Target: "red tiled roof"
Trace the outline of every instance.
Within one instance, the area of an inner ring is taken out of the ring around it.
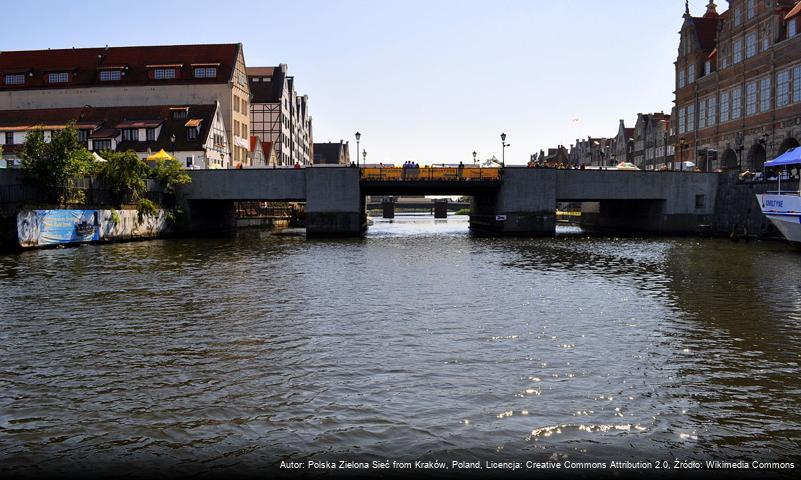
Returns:
[[[23,89],[83,87],[90,85],[131,85],[177,83],[225,83],[231,79],[241,46],[240,44],[212,44],[206,45],[145,46],[43,50],[31,51],[0,51],[0,90]],[[193,78],[192,64],[219,64],[217,78]],[[150,68],[167,65],[178,69],[176,79],[156,80],[151,78]],[[68,71],[74,73],[69,82],[52,86],[46,82],[46,72]],[[4,85],[3,74],[22,72],[27,74],[24,85]],[[104,69],[122,69],[124,74],[120,80],[100,81],[98,71]]]
[[[795,5],[790,11],[784,18],[784,20],[788,20],[800,14],[801,14],[801,2],[799,2],[795,4]]]
[[[715,47],[717,31],[717,26],[719,21],[718,17],[705,18],[693,17],[692,19],[699,42],[703,51],[712,51]]]
[[[90,134],[91,138],[112,138],[119,135],[118,125],[144,125],[156,123],[161,126],[158,138],[152,141],[119,141],[117,149],[123,151],[128,149],[143,152],[149,148],[153,151],[163,148],[169,151],[201,150],[209,134],[217,105],[192,105],[188,107],[190,118],[203,119],[197,139],[189,140],[185,125],[187,118],[173,118],[171,105],[160,106],[96,107],[0,111],[0,131],[30,129],[34,126],[45,126],[51,129],[65,125],[71,121],[75,121],[78,128],[93,130]],[[14,150],[13,146],[4,146],[7,152]],[[170,141],[173,134],[176,142]]]

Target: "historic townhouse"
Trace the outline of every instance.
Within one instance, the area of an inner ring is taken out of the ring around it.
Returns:
[[[573,165],[599,166],[608,164],[608,160],[612,147],[612,140],[608,138],[602,138],[589,137],[585,140],[576,139],[576,143],[570,146],[569,159],[569,163]]]
[[[623,119],[620,119],[617,133],[613,140],[613,145],[612,152],[607,161],[606,165],[615,164],[622,162],[633,162],[634,144],[635,138],[634,140],[635,129],[625,127],[625,123]]]
[[[93,107],[87,106],[76,108],[23,109],[0,111],[0,140],[4,140],[3,155],[5,161],[18,164],[18,151],[32,129],[42,129],[46,142],[57,131],[72,123],[77,130],[79,139],[88,149],[102,154],[105,150],[120,151],[133,150],[143,159],[156,152],[163,149],[181,161],[186,168],[228,168],[230,160],[226,131],[219,103],[208,105],[172,106]]]
[[[711,0],[703,17],[694,17],[685,9],[676,68],[676,156],[695,162],[702,170],[733,169],[759,171],[765,160],[798,145],[801,138],[801,37],[798,33],[801,2],[790,0],[730,0],[728,10],[719,14],[715,3]]]
[[[248,68],[247,72],[253,97],[250,112],[254,135],[260,136],[262,140],[274,143],[280,165],[291,165],[298,163],[305,165],[311,164],[313,159],[313,147],[312,120],[308,110],[308,96],[298,96],[295,90],[294,78],[287,75],[287,64],[281,64],[276,67],[256,67]]]
[[[635,124],[633,136],[634,140],[632,155],[632,162],[641,169],[646,170],[651,170],[658,169],[666,163],[664,148],[665,139],[669,136],[669,132],[670,116],[660,112],[647,114],[638,113],[637,121]],[[662,146],[661,150],[658,145]]]
[[[315,165],[350,165],[349,145],[346,141],[340,140],[338,143],[330,142],[314,144],[314,156],[313,160]]]
[[[50,108],[60,109],[144,106],[176,106],[209,105],[219,103],[230,157],[225,159],[225,164],[249,166],[250,95],[242,44],[217,44],[212,45],[141,46],[0,52],[0,110],[30,110]]]

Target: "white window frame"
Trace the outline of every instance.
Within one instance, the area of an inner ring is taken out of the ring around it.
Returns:
[[[745,101],[746,105],[745,112],[746,116],[750,116],[757,113],[757,96],[758,86],[756,80],[746,84],[746,97]]]
[[[177,72],[176,68],[155,68],[154,71],[154,79],[158,80],[162,80],[177,79]]]
[[[790,104],[790,71],[788,68],[777,73],[776,80],[776,108],[781,108]]]
[[[69,83],[69,72],[53,72],[48,74],[47,78],[49,84],[62,83]]]
[[[695,105],[687,105],[687,131],[691,132],[695,130]]]
[[[739,37],[733,40],[732,47],[733,54],[732,59],[732,65],[739,63],[743,60],[743,37]]]
[[[760,78],[759,82],[760,112],[767,112],[771,110],[772,102],[772,80],[770,76]]]
[[[217,67],[195,67],[193,70],[193,74],[195,78],[217,78]]]
[[[6,74],[4,77],[4,85],[24,85],[26,77],[25,74]]]
[[[742,94],[742,86],[738,85],[730,90],[731,94],[731,120],[736,120],[741,118],[742,114],[743,103]]]
[[[729,90],[720,92],[720,123],[722,124],[729,121],[730,109],[730,98],[731,94]]]
[[[99,76],[99,81],[117,81],[121,80],[122,76],[122,72],[119,70],[101,70]]]

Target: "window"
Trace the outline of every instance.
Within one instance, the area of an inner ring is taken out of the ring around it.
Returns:
[[[93,150],[96,151],[107,150],[111,150],[112,146],[111,144],[111,140],[94,140],[93,143]]]
[[[188,113],[187,109],[174,109],[176,110],[172,110],[172,118],[175,119],[186,119],[188,114]]]
[[[217,74],[217,67],[198,67],[194,69],[194,78],[216,78]]]
[[[747,0],[747,19],[751,19],[755,17],[757,12],[756,4],[756,0]]]
[[[699,103],[699,111],[698,126],[700,130],[706,127],[707,113],[707,103],[706,99],[702,99]]]
[[[89,134],[89,130],[83,129],[79,129],[81,130],[77,130],[78,140],[80,142],[84,144],[88,141]]]
[[[7,74],[4,78],[5,85],[21,85],[25,83],[25,74]]]
[[[734,13],[733,18],[734,16],[734,26],[737,27],[741,25],[742,23],[742,12],[739,6],[735,7],[733,13]]]
[[[776,107],[779,108],[786,106],[790,103],[790,87],[789,83],[790,79],[790,70],[785,70],[777,73],[776,103]]]
[[[741,117],[742,103],[742,93],[741,86],[736,86],[731,91],[731,120],[736,120]]]
[[[767,51],[770,47],[770,35],[771,37],[770,29],[771,28],[767,27],[763,29],[762,42],[762,51]]]
[[[771,77],[765,77],[760,80],[760,112],[768,112],[771,108]]]
[[[688,106],[687,107],[687,131],[694,131],[695,129],[695,107],[694,105],[690,105]]]
[[[742,38],[738,38],[733,41],[733,53],[732,64],[736,64],[742,61],[743,49],[743,43]]]
[[[48,83],[67,83],[69,80],[69,72],[56,72],[54,73],[49,73],[47,77]]]
[[[756,113],[757,86],[756,81],[746,84],[746,115],[752,115]]]
[[[146,131],[146,140],[149,141],[155,141],[156,139],[156,129],[154,128],[147,128]]]
[[[800,65],[793,68],[793,74],[792,89],[793,91],[792,102],[795,103],[801,102],[801,65]]]
[[[757,31],[753,31],[749,33],[745,36],[746,44],[746,58],[753,57],[757,52]]]
[[[791,38],[797,35],[797,18],[793,18],[788,21],[787,28],[787,34],[788,38]]]
[[[695,80],[695,73],[696,75],[695,69],[695,65],[691,63],[688,67],[688,84],[692,84]]]
[[[730,97],[730,91],[724,91],[726,92],[721,92],[720,97],[720,123],[724,123],[729,121]]]
[[[193,127],[189,127],[187,131],[187,139],[190,140],[196,140],[198,137],[198,128]]]
[[[696,194],[695,197],[695,208],[704,208],[706,203],[705,200],[705,195],[701,194]]]
[[[138,141],[138,129],[123,129],[122,132],[122,140],[125,141]]]
[[[720,70],[724,69],[728,67],[728,50],[723,47],[720,52],[719,50],[717,61],[718,59],[718,69]]]
[[[158,80],[169,79],[176,79],[176,69],[172,68],[155,68],[154,71],[154,79]]]
[[[118,70],[104,70],[100,72],[99,77],[100,81],[117,81],[121,80],[122,72]]]
[[[234,123],[234,135],[236,136],[240,136],[240,124],[239,122],[235,120]]]
[[[707,126],[711,126],[715,125],[716,121],[717,113],[717,107],[716,98],[713,94],[713,96],[707,98]]]
[[[12,145],[14,141],[13,138],[13,132],[5,132],[5,144],[8,145]]]
[[[710,60],[707,60],[704,65],[704,73],[705,75],[709,75],[712,71],[711,62]]]

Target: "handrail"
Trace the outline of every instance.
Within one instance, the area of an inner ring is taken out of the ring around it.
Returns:
[[[499,180],[501,176],[501,168],[465,167],[423,167],[419,168],[397,167],[361,167],[360,172],[360,179],[370,181],[478,181]]]

